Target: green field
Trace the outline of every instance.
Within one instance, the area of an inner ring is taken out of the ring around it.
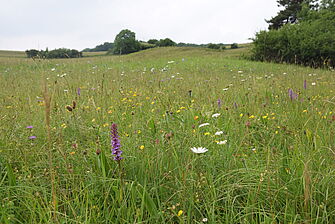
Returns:
[[[151,49],[124,56],[85,57],[78,59],[36,60],[10,56],[21,54],[0,52],[0,223],[335,223],[335,71],[319,70],[292,65],[254,62],[241,59],[239,55],[248,54],[249,47],[219,51],[200,48],[170,48]],[[114,161],[111,152],[110,128],[112,123],[117,123],[124,159],[119,162]],[[195,154],[190,149],[194,147],[204,147],[209,150],[202,154]]]

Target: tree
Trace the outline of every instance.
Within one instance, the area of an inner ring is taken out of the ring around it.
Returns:
[[[38,56],[39,51],[35,49],[30,49],[32,50],[26,50],[25,52],[28,58],[33,58]]]
[[[166,39],[161,39],[158,41],[156,45],[160,47],[175,46],[176,44],[175,42],[168,38],[164,38]]]
[[[135,39],[135,33],[127,29],[124,29],[115,37],[113,49],[112,50],[113,54],[126,54],[138,51],[140,50],[140,46],[139,42]]]
[[[276,30],[282,27],[283,25],[288,24],[294,24],[298,22],[300,18],[301,14],[300,14],[303,9],[306,8],[310,9],[318,7],[318,5],[313,3],[317,2],[315,0],[277,0],[278,6],[280,6],[284,7],[284,9],[279,11],[278,15],[274,17],[273,16],[270,20],[266,20],[267,23],[269,23],[269,30],[274,29]]]
[[[156,39],[151,39],[147,41],[147,43],[156,45],[158,42],[158,40]]]

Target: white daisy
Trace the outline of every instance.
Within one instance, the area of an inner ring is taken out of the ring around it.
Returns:
[[[210,125],[208,124],[210,123],[202,123],[204,124],[200,124],[199,127],[200,128],[206,126]]]
[[[214,134],[217,136],[221,135],[225,132],[221,131],[218,131]]]
[[[199,148],[194,147],[190,149],[193,150],[191,151],[197,154],[201,154],[204,153],[208,151],[209,150],[203,147],[197,147]]]
[[[212,115],[212,118],[216,118],[220,116],[220,113],[216,113]]]
[[[219,145],[223,145],[227,143],[227,140],[222,140],[224,141],[218,141],[217,144]]]

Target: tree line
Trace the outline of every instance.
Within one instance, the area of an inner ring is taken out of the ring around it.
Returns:
[[[160,47],[169,47],[173,46],[180,47],[204,47],[214,49],[220,49],[222,50],[226,48],[227,44],[220,43],[218,44],[208,43],[210,44],[204,44],[182,43],[183,42],[177,43],[169,38],[159,39],[150,39],[147,41],[136,40],[136,33],[128,29],[124,29],[118,34],[116,36],[113,43],[109,42],[105,42],[104,44],[98,45],[94,48],[87,48],[82,51],[85,52],[91,52],[104,51],[108,51],[107,55],[108,54],[112,54],[117,55],[127,54],[147,49],[151,48]],[[238,48],[238,43],[234,43],[230,45],[230,49]]]
[[[25,52],[28,58],[39,58],[43,59],[62,58],[78,58],[82,57],[82,52],[77,51],[79,50],[71,49],[61,48],[49,51],[48,48],[45,50],[35,50],[37,49],[26,50]]]

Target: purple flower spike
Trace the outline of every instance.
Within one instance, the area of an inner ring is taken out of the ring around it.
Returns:
[[[304,80],[304,84],[303,85],[304,89],[307,89],[307,82],[308,81]]]
[[[34,136],[29,136],[29,139],[36,139],[38,137]]]
[[[222,104],[220,97],[217,101],[218,106],[219,110],[221,108],[221,104]]]
[[[25,128],[30,129],[34,128],[32,127],[34,126],[28,126]]]
[[[114,159],[115,161],[119,161],[123,159],[123,157],[121,157],[122,153],[122,151],[120,149],[121,146],[118,134],[117,125],[118,124],[113,123],[111,127],[111,132],[110,130],[111,136],[110,134],[111,140],[111,144],[112,148],[111,149],[112,155],[114,155]]]
[[[80,96],[81,94],[81,89],[79,88],[77,88],[77,95]]]
[[[288,91],[289,96],[291,100],[296,100],[298,98],[298,94],[294,93],[294,91],[290,88]]]

